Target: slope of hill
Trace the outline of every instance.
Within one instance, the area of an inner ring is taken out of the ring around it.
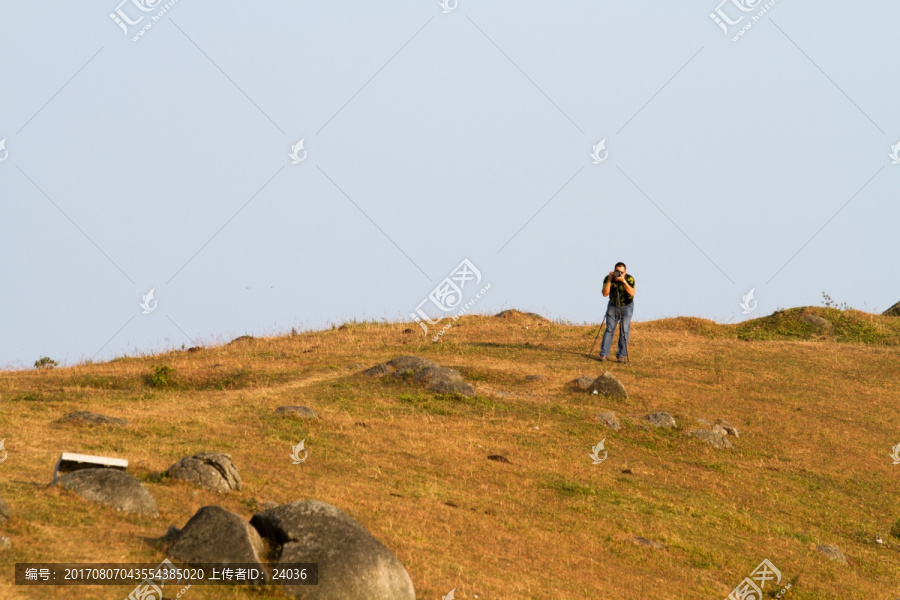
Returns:
[[[900,439],[900,318],[808,306],[731,326],[689,317],[633,323],[630,364],[600,363],[586,357],[598,327],[558,324],[524,313],[462,317],[435,345],[414,324],[352,323],[326,331],[238,341],[226,345],[63,368],[0,373],[0,438],[5,438],[9,458],[0,464],[0,494],[14,513],[0,528],[13,547],[0,552],[0,598],[122,598],[131,588],[80,586],[30,588],[11,584],[15,562],[159,562],[164,556],[156,539],[172,524],[181,527],[203,505],[218,504],[248,519],[263,503],[315,498],[339,506],[360,521],[405,564],[420,598],[439,598],[455,588],[455,598],[592,598],[624,599],[723,598],[766,558],[793,584],[787,599],[900,598],[900,539],[890,529],[900,518],[900,469],[888,455]],[[56,459],[62,451],[123,457],[157,501],[159,518],[119,513],[48,485]],[[475,387],[475,397],[434,394],[411,378],[369,378],[362,370],[399,355],[416,355],[457,370]],[[243,479],[243,490],[221,495],[168,479],[162,472],[180,458],[201,451],[231,453]],[[572,389],[567,382],[584,375],[596,377],[610,369],[628,389],[628,399],[613,399]],[[732,449],[717,449],[686,432],[709,427],[699,421],[726,420],[740,430]],[[195,586],[185,598],[285,598],[284,592]],[[59,420],[77,409],[127,419],[127,426],[84,426]],[[317,421],[284,418],[272,412],[280,405],[309,405],[322,417]],[[676,419],[676,429],[648,428],[637,416],[664,410]],[[615,432],[596,421],[600,411],[615,411],[624,426]],[[309,455],[301,465],[291,465],[290,449],[304,438]],[[839,547],[849,564],[832,561],[816,547]],[[592,465],[590,449],[603,439],[608,459]]]

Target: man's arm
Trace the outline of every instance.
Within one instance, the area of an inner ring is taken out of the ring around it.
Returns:
[[[612,272],[610,272],[609,276],[605,277],[603,286],[602,290],[602,294],[604,297],[608,297],[610,292],[611,286],[611,280]]]
[[[623,275],[622,277],[617,278],[617,281],[621,282],[627,294],[632,298],[633,298],[635,294],[635,290],[633,286],[630,285]],[[604,296],[608,293],[605,286],[604,291],[605,291]]]

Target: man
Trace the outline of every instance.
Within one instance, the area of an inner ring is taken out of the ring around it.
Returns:
[[[606,326],[600,351],[600,360],[613,360],[609,356],[616,323],[620,324],[617,354],[617,362],[622,363],[627,362],[627,346],[631,321],[633,313],[633,304],[635,279],[627,273],[626,266],[623,262],[618,262],[610,273],[604,278],[602,292],[604,297],[609,297],[609,302],[606,312]]]

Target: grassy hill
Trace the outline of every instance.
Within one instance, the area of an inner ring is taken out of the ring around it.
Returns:
[[[0,551],[0,598],[125,598],[130,587],[27,587],[11,585],[15,561],[160,562],[164,553],[152,540],[173,524],[180,527],[203,505],[218,504],[249,519],[262,503],[314,498],[340,506],[364,525],[405,563],[420,598],[438,599],[456,587],[456,598],[722,599],[766,557],[794,584],[787,599],[892,599],[900,597],[900,540],[889,533],[900,517],[900,465],[891,465],[890,450],[900,439],[900,318],[808,306],[729,326],[691,317],[633,323],[630,364],[600,363],[585,357],[598,328],[554,323],[525,314],[462,317],[435,345],[414,324],[353,322],[334,329],[71,367],[0,373],[0,438],[6,438],[7,460],[0,465],[0,493],[15,513],[0,529],[14,547]],[[157,500],[159,519],[119,513],[47,485],[61,451],[122,457]],[[399,355],[418,355],[459,370],[476,388],[476,398],[434,395],[412,380],[370,379],[362,370]],[[170,480],[160,474],[181,457],[200,451],[230,452],[244,480],[243,491],[222,495]],[[630,392],[626,401],[572,391],[566,382],[583,375],[595,376],[612,370]],[[718,450],[685,433],[720,417],[740,429],[733,450]],[[194,586],[184,598],[285,598],[282,592]],[[77,409],[128,419],[127,427],[74,425],[58,419]],[[665,410],[677,419],[677,430],[646,429],[627,417]],[[273,415],[275,407],[288,404],[312,406],[322,420],[304,421]],[[595,421],[599,410],[615,410],[625,426],[616,433]],[[309,458],[301,465],[291,465],[290,448],[305,437]],[[849,565],[830,561],[816,545],[833,545],[845,552]],[[609,459],[595,466],[587,454],[603,438]],[[656,547],[636,543],[637,536],[663,545]],[[509,464],[486,459],[499,453]]]

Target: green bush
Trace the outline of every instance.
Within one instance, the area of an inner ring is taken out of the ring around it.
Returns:
[[[147,376],[146,381],[151,387],[158,388],[162,388],[173,387],[175,380],[176,369],[173,368],[166,365],[155,366],[153,374]]]
[[[58,366],[58,362],[50,358],[51,357],[44,356],[35,361],[34,367],[38,369],[47,369],[52,368]]]

